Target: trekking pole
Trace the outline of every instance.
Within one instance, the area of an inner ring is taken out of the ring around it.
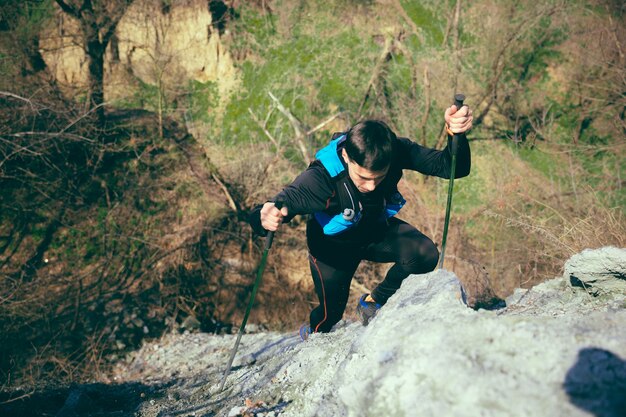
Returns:
[[[237,336],[236,342],[231,352],[227,367],[221,382],[220,391],[223,391],[224,386],[231,369],[233,361],[235,356],[243,333],[252,307],[253,306],[255,297],[261,281],[262,275],[266,265],[269,249],[271,248],[274,236],[274,231],[269,231],[266,237],[264,250],[258,270],[256,279],[246,311]],[[283,201],[276,201],[274,206],[280,210],[283,205]]]
[[[453,191],[454,180],[456,167],[456,163],[458,143],[458,139],[460,135],[455,133],[453,136],[451,143],[451,151],[452,155],[451,168],[449,183],[445,218],[441,253],[439,263],[439,269],[443,268],[444,259],[450,215]],[[454,97],[454,104],[458,111],[463,105],[465,98],[464,94],[456,94]]]

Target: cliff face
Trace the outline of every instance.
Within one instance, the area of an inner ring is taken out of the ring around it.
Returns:
[[[137,408],[139,415],[176,414],[188,412],[225,416],[338,416],[527,416],[531,415],[616,417],[626,415],[626,291],[616,287],[626,275],[626,250],[614,248],[582,252],[568,262],[564,277],[552,279],[529,290],[520,290],[507,300],[507,306],[496,311],[474,310],[466,307],[459,280],[452,273],[442,270],[408,278],[371,323],[365,328],[359,323],[341,322],[330,334],[314,334],[303,344],[296,334],[261,333],[244,335],[224,392],[217,389],[235,337],[197,334],[172,335],[145,347],[119,366],[115,380],[129,384],[141,382],[154,387],[168,387],[155,398],[144,402]],[[572,284],[572,275],[587,281],[598,274],[606,278],[604,282],[594,279],[593,291]]]
[[[361,416],[491,416],[624,417],[626,412],[626,290],[622,286],[626,272],[626,249],[606,248],[579,253],[568,261],[563,277],[553,279],[527,290],[520,289],[507,299],[507,306],[494,311],[468,309],[460,282],[453,273],[443,270],[409,277],[366,328],[356,322],[342,321],[329,334],[313,334],[303,343],[296,333],[258,332],[259,325],[248,324],[223,392],[219,388],[236,336],[199,333],[173,333],[147,344],[118,363],[108,383],[81,385],[37,394],[28,401],[0,401],[0,415],[42,415],[135,415],[140,416],[189,415],[278,417]]]
[[[224,47],[206,0],[173,1],[168,9],[164,9],[161,3],[148,0],[136,0],[129,8],[118,24],[115,35],[108,45],[105,66],[105,101],[128,99],[129,91],[141,82],[159,88],[175,90],[185,86],[191,80],[202,82],[215,81],[221,100],[227,99],[228,94],[237,84],[238,77],[231,57]],[[69,94],[80,94],[85,92],[87,87],[87,62],[83,47],[78,24],[74,19],[58,10],[54,21],[42,35],[40,43],[42,56],[59,85]]]

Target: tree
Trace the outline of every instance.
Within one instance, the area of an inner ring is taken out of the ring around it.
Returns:
[[[2,55],[2,65],[0,65],[0,83],[4,89],[9,85],[15,93],[15,81],[18,73],[24,76],[36,74],[45,69],[46,65],[39,49],[39,34],[44,24],[52,15],[52,4],[45,0],[28,0],[20,2],[0,2],[0,30],[2,37],[0,48]]]
[[[100,125],[104,119],[104,87],[103,83],[104,75],[104,57],[106,49],[113,35],[120,20],[133,0],[55,0],[62,10],[67,14],[78,20],[83,38],[83,45],[88,61],[89,97],[89,107],[93,110]]]

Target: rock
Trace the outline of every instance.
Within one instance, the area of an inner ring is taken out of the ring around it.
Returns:
[[[107,102],[120,99],[128,99],[130,90],[136,86],[138,80],[149,85],[165,85],[172,89],[196,79],[200,83],[215,82],[220,106],[226,105],[232,92],[239,84],[240,75],[219,31],[214,29],[214,22],[206,0],[189,0],[170,3],[169,11],[164,13],[161,2],[149,0],[135,0],[126,10],[115,30],[116,45],[107,47],[109,51],[105,56],[105,75],[104,94]],[[85,89],[88,84],[87,58],[82,46],[73,40],[82,37],[79,23],[74,18],[62,18],[65,14],[56,8],[59,17],[54,19],[41,37],[40,51],[46,64],[62,91],[74,94]],[[169,63],[165,67],[163,63],[164,59]],[[161,69],[157,76],[156,68]]]
[[[520,288],[515,288],[514,293],[507,297],[505,300],[506,305],[509,306],[515,304],[516,304],[521,300],[523,296],[527,294],[528,290]]]
[[[236,417],[242,415],[243,413],[246,409],[246,407],[242,406],[236,406],[231,409],[228,414],[228,417]]]
[[[71,389],[64,403],[62,408],[58,411],[56,415],[60,417],[71,416],[75,416],[79,413],[90,409],[91,401],[88,395],[86,395],[84,388],[79,386]]]
[[[245,327],[246,333],[257,333],[261,330],[259,325],[251,323],[252,324],[248,324],[246,328]]]
[[[195,317],[190,315],[186,318],[185,319],[181,325],[181,328],[191,330],[197,329],[200,327],[200,323]]]
[[[598,249],[588,249],[571,257],[565,264],[564,269],[564,276],[565,280],[575,287],[581,287],[591,294],[597,296],[603,294],[626,294],[626,249],[613,247],[605,247]]]
[[[133,365],[125,365],[126,378],[138,378],[132,367],[141,365],[143,383],[153,380],[163,381],[170,396],[159,396],[154,407],[162,415],[187,415],[192,404],[197,415],[285,417],[328,417],[342,415],[370,417],[403,415],[438,416],[446,409],[445,415],[490,417],[504,415],[512,417],[534,415],[584,417],[589,416],[624,417],[626,402],[626,294],[592,296],[581,288],[571,286],[570,277],[601,276],[589,285],[600,293],[607,291],[603,281],[622,283],[624,249],[607,248],[597,251],[586,251],[568,262],[566,278],[557,277],[526,290],[519,289],[507,299],[507,307],[496,311],[469,308],[463,301],[461,283],[453,273],[443,270],[409,277],[367,328],[352,320],[341,321],[329,334],[315,334],[303,344],[293,332],[244,334],[228,380],[228,394],[219,391],[225,363],[235,340],[235,335],[182,334],[174,333],[160,341],[162,348],[155,353],[150,345],[145,346]]]

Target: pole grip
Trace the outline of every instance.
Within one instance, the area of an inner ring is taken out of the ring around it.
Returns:
[[[463,107],[465,98],[465,95],[460,93],[456,93],[454,97],[454,104],[458,110]],[[458,144],[458,139],[461,135],[455,133],[453,136],[451,143],[451,149],[452,155],[456,155],[457,154]]]
[[[264,250],[268,251],[271,247],[272,245],[275,232],[273,231],[269,231],[266,237],[265,246]],[[274,202],[276,208],[280,210],[283,207],[284,203],[282,200],[278,200]]]
[[[455,94],[454,99],[454,104],[457,108],[457,110],[461,108],[465,99],[466,98],[464,94],[458,93],[460,94]]]

